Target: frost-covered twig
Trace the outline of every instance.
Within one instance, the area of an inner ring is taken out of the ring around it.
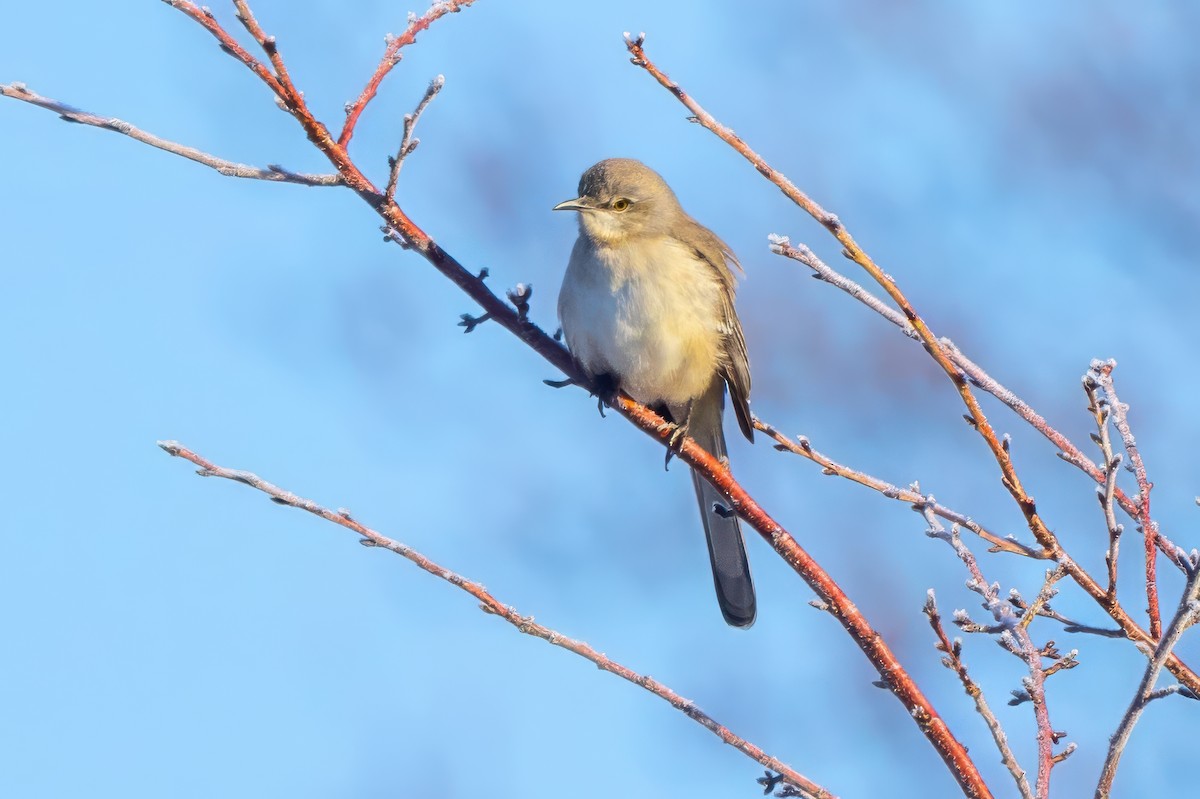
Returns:
[[[1158,678],[1170,654],[1187,628],[1200,620],[1200,560],[1194,554],[1191,560],[1191,572],[1178,608],[1153,652],[1129,706],[1110,740],[1110,747],[1103,766],[1094,799],[1109,799],[1119,762],[1133,729],[1147,706],[1154,700],[1178,691],[1169,689],[1154,690]],[[1193,691],[1192,698],[1197,698]]]
[[[0,95],[25,102],[56,113],[65,121],[78,123],[116,132],[158,149],[174,154],[209,167],[226,176],[277,182],[284,182],[310,186],[338,186],[343,184],[341,176],[335,173],[318,175],[295,173],[276,165],[261,168],[226,160],[191,147],[167,140],[142,130],[129,123],[119,119],[92,114],[35,93],[21,83],[0,84]]]
[[[1115,389],[1112,373],[1116,366],[1116,360],[1093,361],[1086,379],[1094,381],[1106,394],[1113,424],[1120,434],[1139,488],[1136,500],[1137,512],[1135,516],[1145,540],[1145,585],[1150,634],[1155,640],[1161,636],[1161,621],[1156,571],[1156,562],[1159,534],[1158,524],[1151,517],[1150,492],[1153,484],[1149,481],[1146,469],[1127,418],[1128,406],[1120,402]]]
[[[390,172],[384,195],[388,201],[394,200],[400,173],[404,162],[407,158],[419,145],[419,139],[412,137],[415,127],[425,109],[444,86],[445,80],[444,76],[439,74],[430,83],[425,93],[413,112],[405,115],[404,120],[402,139],[395,157],[389,159]]]
[[[1111,406],[1107,399],[1098,394],[1099,384],[1089,375],[1083,379],[1083,387],[1089,401],[1088,408],[1096,422],[1097,432],[1093,437],[1101,451],[1105,476],[1104,486],[1096,491],[1104,516],[1109,538],[1109,547],[1105,555],[1108,574],[1108,595],[1111,601],[1116,602],[1120,539],[1124,527],[1116,521],[1114,501],[1122,456],[1114,453],[1112,449],[1110,431]]]
[[[786,782],[803,791],[802,795],[811,799],[836,799],[830,792],[713,719],[691,701],[684,698],[659,681],[638,673],[601,653],[587,643],[567,637],[553,629],[535,622],[532,616],[523,616],[490,593],[481,585],[443,567],[410,547],[358,522],[346,509],[334,511],[268,482],[250,472],[221,467],[175,441],[160,441],[159,445],[167,454],[185,459],[199,466],[198,474],[205,477],[218,477],[241,483],[264,493],[275,503],[300,509],[348,529],[358,535],[362,544],[388,550],[405,558],[426,572],[453,585],[478,600],[482,611],[502,618],[522,633],[535,637],[587,659],[601,669],[624,679],[661,698],[728,744],[762,765],[783,775]]]
[[[1025,771],[1020,765],[1008,742],[1008,738],[995,714],[987,702],[981,687],[970,676],[961,656],[963,642],[957,638],[952,642],[946,634],[936,603],[934,592],[930,589],[923,609],[938,640],[936,648],[947,655],[941,660],[943,665],[956,673],[966,692],[975,704],[976,710],[985,722],[1001,755],[1001,761],[1012,776],[1023,799],[1034,799],[1030,788]]]
[[[969,382],[1002,402],[1058,448],[1058,455],[1065,461],[1077,467],[1102,485],[1106,483],[1107,473],[1102,465],[1095,464],[1072,442],[1012,391],[997,381],[970,359],[948,337],[941,337],[939,341],[956,367],[960,369]],[[813,276],[847,293],[898,327],[909,338],[919,341],[919,336],[903,315],[859,284],[831,267],[804,244],[791,244],[789,237],[771,234],[769,238],[771,252],[804,264],[813,270]],[[1115,502],[1136,519],[1140,510],[1136,500],[1116,487],[1114,493]],[[1176,554],[1179,548],[1159,531],[1155,537],[1159,549],[1178,565]]]
[[[905,489],[837,462],[812,447],[808,438],[803,436],[793,439],[783,434],[769,424],[757,419],[753,426],[775,440],[777,450],[786,451],[807,459],[821,466],[825,474],[839,476],[877,491],[887,497],[916,506],[929,507],[936,515],[971,531],[992,545],[989,551],[996,552],[1003,551],[1038,559],[1046,557],[1042,551],[1021,543],[1011,536],[1001,536],[989,530],[966,515],[936,503],[931,504],[916,486]]]
[[[933,512],[927,508],[923,513],[929,526],[926,534],[947,542],[966,567],[971,577],[966,586],[983,598],[983,606],[992,616],[997,625],[988,631],[997,634],[999,643],[1008,651],[1025,661],[1029,674],[1022,682],[1023,689],[1017,701],[1029,701],[1033,704],[1036,729],[1038,764],[1034,795],[1037,799],[1048,799],[1051,769],[1075,749],[1072,745],[1056,755],[1052,749],[1061,736],[1052,729],[1045,697],[1045,680],[1051,671],[1042,665],[1042,658],[1065,659],[1050,645],[1040,648],[1034,644],[1028,630],[1028,622],[1036,613],[1036,608],[1048,601],[1055,581],[1062,576],[1061,567],[1051,571],[1030,612],[1024,614],[1024,619],[1016,613],[1013,605],[1001,599],[999,585],[986,580],[973,554],[960,539],[957,524],[947,531]],[[956,614],[956,623],[962,626],[969,621],[965,614]],[[1072,652],[1066,659],[1074,666],[1074,656]]]
[[[375,96],[384,78],[401,60],[401,49],[415,42],[418,34],[428,29],[432,23],[449,13],[455,13],[471,5],[476,0],[438,0],[421,16],[410,13],[408,26],[400,36],[388,35],[384,54],[375,70],[357,99],[346,105],[346,118],[337,142],[340,147],[346,148],[354,134],[359,118],[368,104]]]

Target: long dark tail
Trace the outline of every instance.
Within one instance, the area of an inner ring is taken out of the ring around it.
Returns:
[[[732,626],[747,628],[754,623],[756,616],[756,600],[741,528],[736,516],[723,517],[712,508],[718,503],[727,507],[728,503],[707,481],[693,470],[692,475],[707,540],[718,602],[725,620]],[[723,433],[722,420],[725,387],[723,381],[716,379],[710,389],[693,403],[689,421],[688,434],[701,446],[719,458],[726,458],[726,445]]]

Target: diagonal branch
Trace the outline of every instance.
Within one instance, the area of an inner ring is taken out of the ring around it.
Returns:
[[[57,113],[63,120],[91,126],[119,133],[151,146],[207,166],[226,176],[269,181],[292,183],[309,186],[335,186],[344,185],[341,176],[337,174],[316,175],[295,173],[276,165],[269,165],[265,169],[222,159],[194,148],[161,138],[142,130],[123,120],[98,116],[35,93],[26,88],[23,83],[0,84],[0,95],[25,102]]]
[[[661,70],[649,60],[644,51],[644,37],[632,37],[626,34],[626,45],[634,65],[642,68],[692,112],[693,120],[719,137],[750,162],[767,179],[781,189],[784,194],[834,235],[843,246],[843,254],[867,271],[900,310],[905,323],[951,381],[968,411],[967,419],[984,440],[1000,468],[1003,484],[1018,506],[1036,540],[1082,589],[1096,600],[1133,640],[1154,645],[1154,639],[1133,620],[1121,606],[1107,603],[1107,591],[1066,552],[1039,514],[1033,497],[1026,492],[1017,474],[1007,447],[988,421],[971,388],[971,379],[951,360],[954,349],[937,338],[914,309],[896,283],[860,247],[837,216],[827,211],[804,193],[784,175],[773,168],[730,129],[719,122]],[[1172,653],[1166,667],[1190,689],[1200,694],[1200,677]]]
[[[970,675],[961,656],[962,648],[961,640],[951,641],[945,631],[932,589],[930,589],[923,609],[938,640],[936,648],[947,655],[942,659],[943,665],[956,673],[965,691],[975,704],[976,710],[985,722],[1001,755],[1002,763],[1013,777],[1022,799],[1034,799],[1030,788],[1026,774],[1009,745],[1007,736],[994,712],[986,700],[981,687]]]
[[[970,383],[997,398],[1058,447],[1060,457],[1083,471],[1104,486],[1107,481],[1107,471],[1090,460],[1069,440],[1019,397],[989,375],[957,348],[950,339],[943,337],[938,341],[946,350],[950,359],[963,373]],[[792,245],[787,236],[771,235],[769,239],[772,252],[802,263],[813,270],[813,276],[842,290],[896,325],[909,338],[919,340],[918,335],[902,314],[852,280],[833,269],[804,244]],[[1180,548],[1158,531],[1155,536],[1156,545],[1176,565],[1183,571],[1180,559]],[[1114,499],[1132,518],[1138,518],[1139,505],[1117,486],[1114,490]]]
[[[1034,790],[1035,799],[1048,799],[1050,790],[1050,777],[1053,766],[1075,750],[1072,745],[1056,756],[1052,749],[1059,737],[1051,727],[1044,688],[1048,670],[1042,666],[1043,651],[1034,644],[1027,628],[1029,620],[1037,614],[1037,607],[1044,604],[1055,580],[1061,577],[1061,566],[1048,574],[1046,583],[1030,611],[1025,614],[1024,623],[1016,616],[1010,603],[1003,602],[999,595],[999,584],[987,582],[973,554],[962,541],[956,526],[947,532],[930,509],[925,508],[924,515],[929,527],[926,534],[947,542],[966,567],[971,577],[966,587],[982,596],[984,607],[992,614],[997,627],[979,630],[998,634],[998,642],[1008,651],[1025,661],[1030,675],[1023,680],[1024,691],[1019,701],[1031,701],[1034,709],[1038,762],[1037,777]]]
[[[217,39],[221,49],[247,67],[274,92],[281,104],[287,100],[287,92],[284,87],[270,70],[241,46],[216,20],[211,10],[197,5],[187,0],[162,0],[167,4],[187,15],[206,29]]]
[[[828,475],[836,475],[877,491],[887,497],[916,506],[920,509],[928,508],[938,516],[966,528],[991,544],[990,552],[1004,551],[1037,559],[1047,558],[1046,553],[1018,542],[1012,536],[1002,537],[979,524],[970,517],[934,502],[914,488],[903,489],[897,486],[839,463],[813,448],[807,437],[802,436],[795,440],[784,435],[770,425],[756,418],[754,427],[775,440],[777,450],[786,451],[807,459],[823,467],[823,472]]]
[[[451,584],[479,600],[482,611],[502,618],[522,633],[535,637],[587,659],[603,670],[629,681],[664,700],[731,746],[762,765],[783,775],[784,780],[810,799],[837,799],[830,792],[719,723],[689,700],[680,696],[664,684],[648,676],[640,674],[601,653],[587,643],[569,638],[550,628],[535,622],[532,616],[523,616],[496,598],[481,585],[443,567],[413,549],[358,522],[345,510],[334,511],[272,484],[249,472],[221,467],[174,441],[160,441],[159,446],[168,454],[188,460],[200,467],[197,473],[205,477],[218,477],[238,482],[265,493],[278,504],[301,509],[361,535],[360,544],[386,549],[405,558],[426,572]]]
[[[1200,619],[1200,568],[1193,557],[1191,564],[1192,570],[1179,605],[1164,634],[1157,644],[1131,702],[1110,741],[1110,746],[1095,793],[1095,799],[1108,799],[1120,760],[1134,727],[1145,709],[1154,699],[1165,696],[1167,692],[1155,692],[1154,687],[1172,651],[1185,631]]]
[[[400,51],[404,47],[415,42],[417,34],[428,29],[433,22],[449,13],[455,13],[472,4],[475,0],[440,0],[433,4],[425,14],[419,17],[410,14],[408,28],[399,36],[393,37],[389,36],[383,57],[358,98],[346,106],[346,120],[337,142],[343,148],[348,146],[360,117],[367,105],[375,96],[384,78],[400,61],[402,57]]]

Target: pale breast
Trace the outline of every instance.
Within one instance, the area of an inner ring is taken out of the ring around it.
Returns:
[[[559,297],[559,316],[570,351],[590,374],[614,374],[623,389],[640,401],[682,404],[703,394],[717,368],[722,344],[720,305],[722,287],[714,273],[691,249],[671,238],[640,239],[635,245],[597,247],[582,237],[574,248]]]

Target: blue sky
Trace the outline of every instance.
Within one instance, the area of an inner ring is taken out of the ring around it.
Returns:
[[[232,180],[183,160],[11,101],[0,102],[4,229],[0,478],[7,511],[0,527],[0,594],[7,646],[0,664],[0,793],[9,796],[753,796],[760,769],[657,700],[479,612],[468,597],[337,529],[233,484],[200,480],[153,444],[166,437],[355,516],[491,589],[500,599],[670,685],[730,727],[842,795],[955,796],[949,775],[836,623],[806,606],[811,594],[759,540],[749,542],[760,595],[759,623],[747,634],[725,628],[716,607],[686,469],[661,470],[661,449],[614,415],[602,420],[582,392],[544,389],[554,370],[496,326],[464,336],[454,322],[473,305],[418,257],[381,242],[376,216],[350,192]],[[665,175],[689,211],[731,243],[748,272],[738,299],[752,361],[756,413],[844,461],[902,485],[917,480],[941,500],[1004,532],[1022,533],[1021,521],[951,388],[920,350],[853,301],[767,251],[768,233],[790,235],[841,268],[836,244],[628,60],[620,33],[646,31],[648,53],[713,112],[845,223],[932,323],[1087,449],[1090,426],[1078,380],[1092,357],[1117,358],[1117,379],[1155,483],[1154,508],[1166,532],[1189,549],[1197,543],[1196,395],[1199,72],[1193,9],[1111,2],[1007,3],[509,3],[483,0],[419,37],[362,120],[351,152],[382,183],[404,116],[439,72],[447,86],[423,119],[398,195],[412,217],[467,266],[490,268],[495,289],[532,282],[534,320],[553,329],[555,292],[574,236],[573,221],[548,209],[573,194],[579,172],[603,156],[639,157]],[[0,79],[234,160],[311,172],[329,169],[260,85],[194,24],[162,3],[14,5],[0,34]],[[759,442],[730,441],[735,473],[842,584],[885,635],[1001,795],[1010,791],[984,727],[933,650],[920,606],[933,587],[944,610],[979,607],[961,568],[906,507],[832,478]],[[315,111],[335,127],[409,9],[386,2],[254,2]],[[1072,637],[1039,620],[1034,637],[1081,650],[1082,667],[1052,679],[1050,716],[1082,748],[1054,773],[1062,796],[1090,792],[1108,739],[1142,671],[1130,645]],[[1104,527],[1088,480],[1058,460],[1049,445],[993,401],[986,405],[1048,521],[1087,568],[1103,572]],[[1197,706],[1173,699],[1154,704],[1135,733],[1117,787],[1131,795],[1184,795]],[[1030,711],[1002,704],[1023,670],[988,640],[968,638],[965,658],[995,703],[1026,768],[1034,767]],[[983,555],[988,578],[1036,594],[1043,566]],[[1133,524],[1128,524],[1125,602],[1141,618]],[[1099,611],[1069,587],[1057,602],[1062,612],[1099,623]],[[1164,580],[1164,609],[1181,588],[1174,574]],[[1179,651],[1200,664],[1195,635]]]

